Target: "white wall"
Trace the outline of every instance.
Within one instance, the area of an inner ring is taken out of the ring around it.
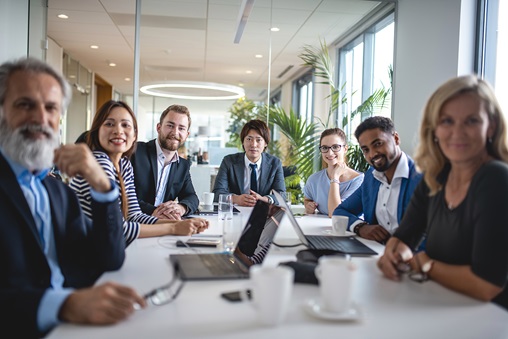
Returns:
[[[396,15],[393,98],[393,120],[402,140],[402,149],[412,155],[417,139],[418,129],[423,108],[428,98],[439,85],[451,77],[470,73],[474,71],[475,11],[475,0],[399,0]]]
[[[29,19],[28,12],[29,0],[2,0],[0,3],[0,63],[17,58],[23,57],[28,55],[28,23]]]

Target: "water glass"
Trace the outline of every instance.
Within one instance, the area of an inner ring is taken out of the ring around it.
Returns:
[[[223,234],[223,246],[225,251],[230,252],[234,251],[234,244],[235,240],[233,238],[234,229],[233,216],[233,211],[232,194],[220,194],[218,202],[218,218],[219,226],[222,230]]]

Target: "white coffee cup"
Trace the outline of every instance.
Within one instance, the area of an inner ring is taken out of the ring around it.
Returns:
[[[321,298],[321,304],[324,310],[333,313],[339,313],[347,311],[351,305],[351,299],[356,267],[354,263],[342,257],[336,256],[321,256],[318,262],[318,265],[315,270],[316,276],[319,282]]]
[[[202,194],[203,204],[207,206],[213,205],[214,195],[214,193],[212,192],[205,192]]]
[[[260,265],[255,265],[250,267],[250,278],[252,286],[252,305],[256,308],[259,321],[262,325],[275,326],[281,324],[285,319],[290,303],[292,293],[294,274],[294,270],[288,267],[281,266],[277,267],[264,267]]]
[[[333,235],[340,236],[345,236],[348,225],[349,219],[347,216],[333,215],[332,218],[332,231]]]

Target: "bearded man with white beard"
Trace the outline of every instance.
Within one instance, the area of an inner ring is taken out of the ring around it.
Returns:
[[[190,175],[190,164],[186,159],[179,157],[178,150],[185,142],[190,133],[191,117],[187,107],[180,105],[171,105],[163,111],[156,126],[158,137],[148,142],[137,142],[136,149],[130,160],[133,166],[136,192],[141,210],[145,213],[162,219],[179,220],[184,216],[194,213],[197,209],[199,204],[199,199],[196,194]]]
[[[372,167],[365,173],[363,183],[350,197],[336,208],[333,214],[349,217],[348,229],[361,237],[379,242],[384,244],[396,230],[409,203],[412,195],[416,187],[421,180],[422,174],[418,173],[413,160],[400,149],[400,139],[392,121],[387,117],[375,116],[367,119],[360,124],[355,131],[355,135],[365,158]]]
[[[134,305],[145,306],[144,300],[131,288],[112,283],[90,287],[104,271],[120,269],[125,257],[121,214],[118,202],[118,188],[108,178],[86,145],[67,145],[59,147],[59,121],[70,100],[70,87],[61,74],[42,61],[28,58],[0,64],[0,214],[2,218],[0,233],[0,325],[6,337],[18,337],[29,338],[43,336],[55,326],[62,322],[85,324],[110,324],[122,320],[134,311]],[[74,192],[61,182],[47,175],[54,163],[67,176],[82,175],[93,189],[93,216],[90,220],[84,216]]]

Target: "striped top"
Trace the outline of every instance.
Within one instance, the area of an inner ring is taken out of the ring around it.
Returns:
[[[157,222],[158,218],[145,214],[140,209],[134,185],[134,175],[132,166],[128,158],[122,157],[120,161],[120,172],[123,178],[128,205],[128,215],[123,225],[123,232],[126,245],[128,245],[139,236],[140,224],[153,224]],[[92,214],[92,205],[90,191],[90,187],[87,181],[82,176],[75,176],[71,181],[69,185],[75,192],[79,200],[84,213],[91,218]],[[93,154],[101,166],[105,171],[109,179],[114,180],[120,188],[120,181],[113,164],[109,157],[106,153],[99,151],[94,151]],[[120,198],[118,203],[121,203]]]

